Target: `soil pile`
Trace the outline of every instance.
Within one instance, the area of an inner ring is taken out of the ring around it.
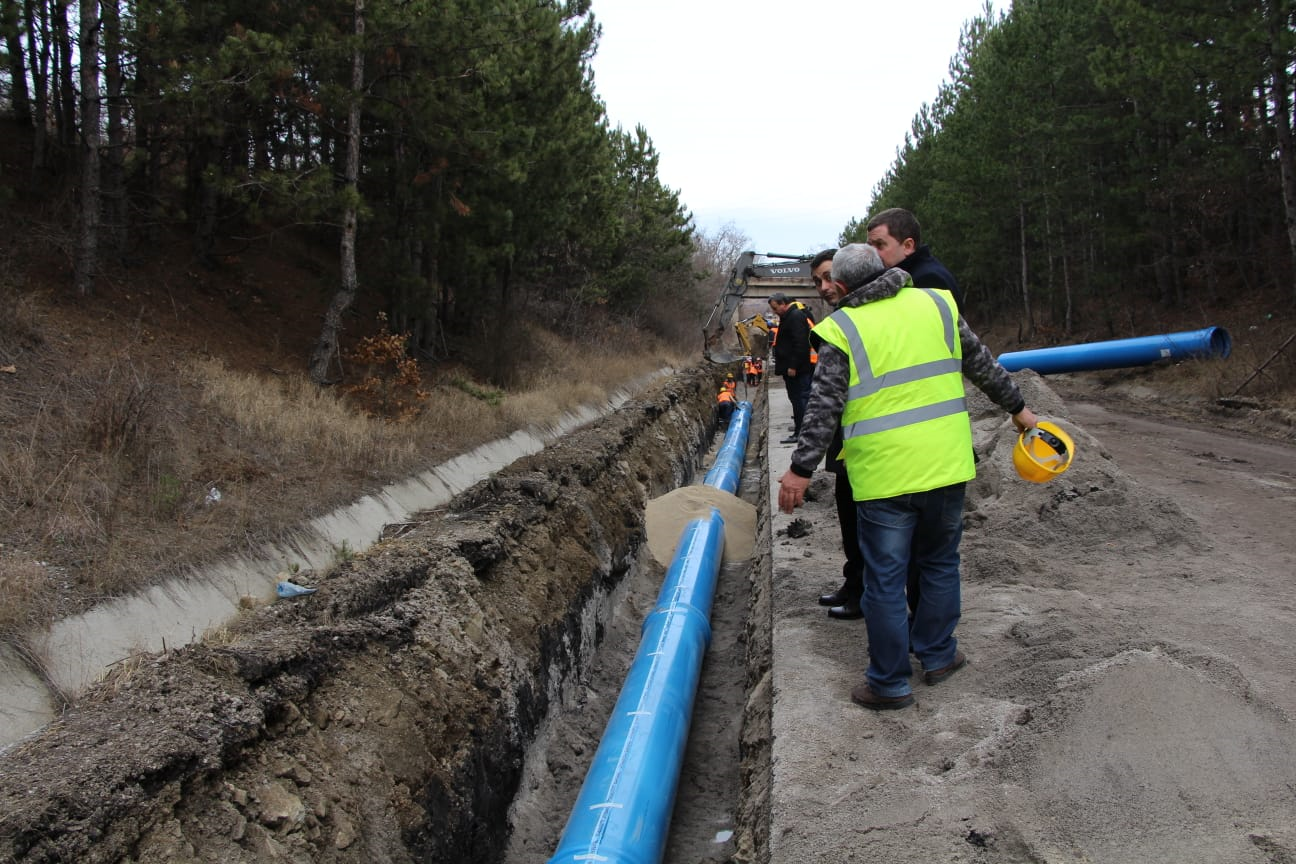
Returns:
[[[1075,439],[1078,455],[1069,471],[1045,485],[1024,483],[1011,468],[1012,429],[1007,417],[976,394],[969,401],[979,462],[977,479],[970,484],[963,547],[963,613],[956,635],[970,663],[954,677],[930,688],[915,676],[916,708],[878,714],[851,704],[849,689],[862,681],[868,660],[863,622],[833,622],[812,604],[815,590],[836,588],[839,562],[831,500],[812,502],[796,515],[814,529],[799,538],[785,515],[776,524],[774,805],[773,862],[872,860],[904,862],[1181,861],[1275,862],[1296,859],[1290,815],[1296,808],[1296,751],[1291,748],[1296,650],[1290,642],[1292,541],[1267,512],[1246,518],[1259,497],[1296,495],[1296,453],[1280,444],[1252,457],[1232,450],[1250,442],[1179,428],[1168,422],[1113,415],[1099,439],[1037,375],[1019,372],[1016,377],[1036,414],[1058,421]],[[793,575],[820,574],[821,583],[792,579]]]

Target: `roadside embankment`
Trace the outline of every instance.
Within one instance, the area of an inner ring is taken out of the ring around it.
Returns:
[[[314,595],[249,611],[230,627],[226,637],[124,664],[57,722],[0,756],[0,859],[19,861],[187,861],[494,860],[503,851],[506,812],[520,779],[523,752],[564,680],[581,672],[601,638],[606,599],[634,562],[644,539],[644,502],[689,480],[712,427],[714,369],[694,369],[660,381],[616,411],[472,487],[398,539],[382,542],[322,578]]]

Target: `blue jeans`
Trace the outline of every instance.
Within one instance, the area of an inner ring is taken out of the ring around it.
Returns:
[[[857,503],[859,538],[865,565],[865,590],[862,604],[867,630],[870,660],[866,676],[872,691],[883,696],[899,696],[911,693],[910,647],[927,670],[941,668],[952,662],[958,646],[953,634],[960,617],[961,604],[959,547],[961,539],[965,482],[929,491]],[[922,590],[911,624],[906,601],[906,580],[912,556]]]

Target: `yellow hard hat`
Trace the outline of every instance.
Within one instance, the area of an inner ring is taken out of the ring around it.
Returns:
[[[1030,482],[1045,483],[1067,470],[1073,459],[1075,450],[1074,443],[1068,434],[1053,422],[1041,421],[1037,426],[1020,434],[1013,451],[1013,465],[1020,477]]]

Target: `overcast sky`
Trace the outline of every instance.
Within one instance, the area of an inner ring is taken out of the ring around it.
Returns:
[[[932,101],[947,73],[964,22],[983,12],[984,0],[622,0],[593,0],[593,13],[604,31],[593,63],[596,89],[606,104],[611,122],[629,130],[642,123],[660,154],[659,180],[676,190],[702,230],[712,233],[729,221],[750,238],[754,251],[798,254],[832,246],[849,219],[865,217],[872,189],[888,169],[921,103]]]

